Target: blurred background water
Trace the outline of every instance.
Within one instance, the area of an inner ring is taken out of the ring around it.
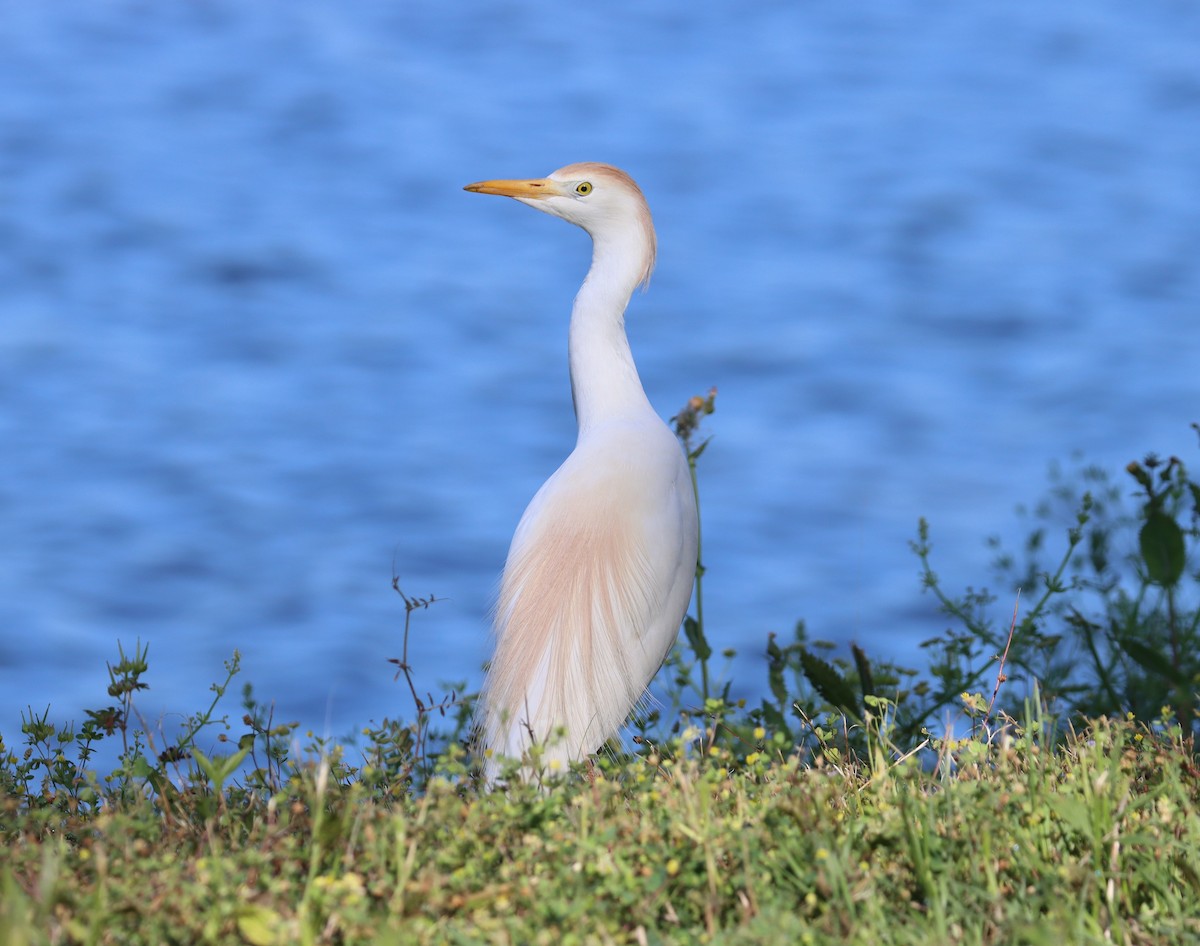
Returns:
[[[710,639],[742,652],[733,670],[740,693],[760,690],[765,636],[806,618],[813,635],[917,662],[916,643],[946,625],[918,584],[909,543],[920,515],[932,519],[937,568],[950,588],[987,583],[986,535],[1014,533],[1013,506],[1042,495],[1047,465],[1077,452],[1114,471],[1149,449],[1193,459],[1200,404],[1200,7],[1190,2],[965,5],[946,2],[654,5],[625,0],[575,9],[537,0],[451,4],[218,0],[39,3],[0,1],[0,729],[12,738],[27,703],[63,720],[101,703],[116,640],[150,644],[148,716],[199,708],[235,647],[258,694],[307,728],[337,736],[410,706],[384,658],[399,655],[404,608],[390,586],[447,599],[417,616],[410,654],[421,682],[481,679],[490,595],[523,505],[574,443],[564,350],[569,305],[588,262],[587,236],[510,202],[461,192],[478,178],[538,176],[578,159],[615,162],[640,180],[657,218],[661,261],[649,293],[634,299],[627,324],[649,395],[665,416],[713,384],[721,391],[701,472]]]

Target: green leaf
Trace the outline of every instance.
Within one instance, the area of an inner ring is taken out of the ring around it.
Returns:
[[[1053,809],[1060,819],[1068,826],[1084,838],[1091,838],[1094,832],[1094,828],[1091,814],[1083,801],[1076,797],[1059,794],[1051,796]]]
[[[698,460],[708,445],[712,438],[707,438],[701,443],[689,454],[689,458],[694,462]]]
[[[783,673],[786,663],[784,654],[776,642],[776,636],[773,632],[769,634],[767,646],[768,668],[768,682],[772,694],[780,705],[785,705],[788,700],[788,695]]]
[[[193,748],[193,755],[199,766],[211,784],[214,791],[219,795],[223,790],[223,786],[228,777],[235,772],[249,754],[250,747],[248,746],[229,756],[219,756],[210,758],[197,748]]]
[[[238,931],[242,939],[251,946],[273,946],[283,941],[282,932],[283,922],[281,916],[275,911],[263,906],[253,905],[239,906],[237,913],[237,923]]]
[[[873,677],[869,660],[865,652],[857,645],[851,645],[851,649],[856,665],[860,681],[860,688],[864,697],[875,695]]]
[[[783,715],[776,707],[764,700],[762,704],[763,721],[767,724],[767,728],[773,732],[790,732],[789,728]]]
[[[687,616],[684,621],[684,630],[687,641],[697,660],[703,662],[708,660],[713,652],[707,641],[702,628],[694,618]]]
[[[198,765],[210,783],[216,783],[218,780],[218,767],[203,752],[198,749],[193,749],[193,755]]]
[[[841,674],[829,663],[813,654],[806,648],[800,647],[800,661],[805,674],[818,692],[827,702],[855,716],[861,716],[854,690]]]
[[[1132,660],[1144,669],[1179,686],[1189,685],[1189,676],[1179,668],[1175,667],[1167,657],[1158,651],[1137,640],[1125,638],[1117,638],[1118,644]]]
[[[1170,516],[1156,511],[1148,517],[1139,534],[1140,550],[1150,581],[1163,587],[1175,586],[1182,575],[1185,565],[1185,547],[1183,534],[1176,522]]]
[[[146,779],[155,774],[155,770],[143,754],[139,753],[132,761],[131,770],[131,774],[136,778]]]

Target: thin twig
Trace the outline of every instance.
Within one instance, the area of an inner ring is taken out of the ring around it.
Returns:
[[[1005,664],[1014,635],[1018,614],[1021,589],[1018,588],[1009,632],[1005,648],[1000,658],[995,685],[984,720],[990,720],[993,708],[996,701],[1001,684],[1007,680],[1004,670]]]
[[[408,659],[408,646],[413,612],[418,609],[427,609],[440,600],[433,595],[426,597],[410,597],[401,589],[399,576],[393,573],[392,587],[403,600],[405,608],[402,655],[400,659],[391,658],[387,661],[398,667],[395,680],[403,674],[411,694],[417,714],[416,728],[413,749],[416,758],[421,758],[424,753],[429,714],[434,710],[443,711],[449,705],[455,705],[455,693],[435,704],[430,693],[428,703],[421,699],[416,689],[411,666]]]

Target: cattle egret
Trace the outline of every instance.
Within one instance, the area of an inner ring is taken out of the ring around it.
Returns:
[[[568,359],[578,434],[574,450],[535,495],[518,523],[503,572],[494,619],[495,650],[480,699],[477,722],[488,782],[495,782],[503,758],[522,759],[536,743],[545,772],[564,772],[568,763],[584,759],[618,732],[668,654],[689,604],[696,570],[698,522],[696,501],[686,458],[679,442],[647,401],[626,336],[623,316],[634,289],[648,281],[656,258],[656,235],[643,192],[625,172],[603,163],[580,163],[561,168],[541,180],[490,180],[466,186],[466,191],[507,196],[584,228],[594,242],[591,266],[574,302],[569,328]]]

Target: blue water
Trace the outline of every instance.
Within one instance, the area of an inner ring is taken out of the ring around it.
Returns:
[[[410,653],[421,681],[478,680],[488,649],[486,612],[512,529],[527,500],[574,443],[564,350],[568,307],[589,258],[584,234],[508,201],[463,193],[462,184],[487,177],[537,176],[575,160],[605,160],[630,170],[648,194],[660,234],[660,264],[648,294],[635,298],[627,322],[649,395],[665,416],[713,384],[720,390],[702,474],[707,619],[714,644],[743,652],[732,671],[742,691],[759,689],[764,636],[806,618],[813,634],[902,659],[946,623],[919,589],[908,543],[920,515],[932,519],[939,571],[950,587],[987,583],[986,535],[1014,529],[1013,506],[1041,495],[1047,465],[1077,452],[1113,470],[1149,449],[1196,459],[1190,421],[1200,418],[1200,7],[1191,2],[968,5],[951,3],[650,5],[626,1],[573,9],[550,3],[71,2],[0,2],[0,729],[13,737],[20,708],[51,703],[60,720],[101,702],[116,639],[150,644],[148,719],[199,707],[232,650],[277,716],[335,736],[410,707],[385,658],[399,655],[403,610],[390,585],[447,599],[417,616]]]

